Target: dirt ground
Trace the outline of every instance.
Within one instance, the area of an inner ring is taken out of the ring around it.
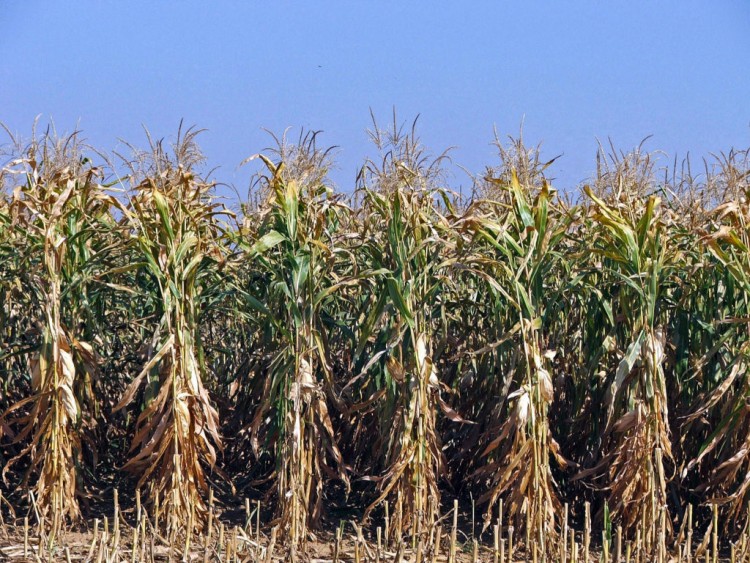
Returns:
[[[540,550],[526,554],[519,542],[521,538],[504,528],[495,551],[493,529],[481,533],[482,522],[474,519],[471,505],[458,507],[457,529],[452,531],[453,511],[447,511],[439,523],[439,527],[424,535],[421,546],[407,538],[400,544],[385,544],[383,517],[374,517],[369,527],[360,528],[358,516],[347,511],[331,513],[319,531],[294,553],[277,534],[272,522],[258,519],[262,511],[249,509],[226,510],[212,520],[209,534],[166,538],[154,532],[150,522],[144,515],[138,523],[132,506],[118,509],[116,519],[113,511],[101,513],[99,519],[87,521],[79,530],[67,531],[58,538],[47,537],[33,524],[26,526],[23,517],[10,518],[5,510],[5,518],[0,518],[0,561],[39,562],[145,563],[166,562],[260,562],[297,561],[301,563],[377,563],[381,562],[422,563],[454,562],[465,563],[557,562],[561,560],[558,549],[544,557]],[[603,561],[600,546],[592,536],[589,563]],[[577,537],[578,560],[584,562],[582,539]],[[454,549],[455,557],[451,558],[451,538],[455,532],[456,539]],[[666,556],[663,563],[678,562],[677,557]],[[435,539],[439,530],[441,540],[436,552]],[[613,551],[608,561],[615,561]],[[27,521],[36,522],[30,514]],[[700,538],[692,544],[697,548]],[[647,557],[643,561],[655,560]]]
[[[68,532],[55,542],[55,546],[50,549],[46,541],[30,529],[27,539],[22,526],[6,529],[0,536],[0,560],[26,562],[52,561],[119,562],[149,562],[165,561],[216,562],[220,561],[259,562],[295,561],[312,563],[398,561],[405,563],[437,561],[442,562],[449,561],[449,538],[444,536],[440,552],[434,556],[431,548],[418,555],[410,545],[378,547],[376,542],[358,540],[352,529],[346,532],[338,543],[334,534],[327,532],[310,539],[295,556],[265,533],[250,537],[241,529],[226,532],[222,547],[216,537],[206,546],[205,537],[193,538],[190,546],[186,552],[184,538],[180,538],[170,550],[166,539],[146,534],[146,539],[136,538],[135,554],[133,548],[134,530],[130,528],[120,530],[118,537],[113,534],[106,538],[100,530],[95,539],[94,532]],[[472,545],[457,545],[455,563],[494,561],[493,551],[485,546],[478,546],[476,560]]]

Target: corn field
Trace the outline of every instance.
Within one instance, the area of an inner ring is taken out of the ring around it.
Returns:
[[[0,558],[35,561],[503,561],[750,561],[750,150],[708,156],[696,173],[688,161],[663,167],[642,145],[628,152],[600,146],[594,175],[582,189],[558,191],[553,184],[554,163],[519,139],[496,140],[498,160],[472,179],[471,194],[458,195],[448,187],[447,154],[433,156],[421,145],[415,129],[394,121],[391,127],[370,130],[373,150],[350,189],[337,190],[327,175],[335,160],[314,133],[275,138],[275,146],[242,162],[254,170],[248,197],[239,203],[219,198],[197,143],[198,129],[180,130],[173,143],[148,138],[148,149],[107,156],[77,137],[33,132],[28,142],[9,137],[2,152],[0,197]]]

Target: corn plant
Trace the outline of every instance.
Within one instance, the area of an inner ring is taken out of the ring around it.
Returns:
[[[279,149],[280,163],[275,163],[262,156],[271,175],[261,177],[263,193],[269,198],[257,209],[258,228],[255,242],[245,240],[246,258],[263,281],[262,306],[253,306],[261,315],[263,341],[258,343],[269,356],[267,368],[263,370],[259,403],[249,427],[255,444],[262,422],[270,414],[274,422],[270,433],[275,446],[278,511],[283,532],[292,550],[296,550],[319,523],[323,507],[325,484],[333,474],[349,489],[348,472],[340,451],[328,403],[336,403],[330,352],[328,319],[334,317],[335,292],[358,281],[353,278],[339,276],[337,265],[341,259],[340,216],[348,211],[337,199],[325,180],[326,152],[316,149],[314,135],[303,139],[298,147],[281,143]]]
[[[499,427],[490,425],[482,455],[488,457],[488,463],[476,472],[475,478],[490,483],[480,502],[487,502],[486,526],[492,522],[493,506],[499,498],[504,498],[509,519],[531,527],[526,534],[537,533],[540,547],[559,533],[561,508],[551,471],[550,458],[554,458],[561,467],[569,464],[561,454],[560,447],[551,434],[548,412],[553,399],[553,360],[558,350],[549,348],[549,312],[554,310],[558,295],[557,264],[563,257],[560,251],[561,242],[566,235],[571,215],[554,203],[554,193],[545,181],[535,194],[530,186],[522,186],[512,170],[509,184],[496,180],[504,202],[479,202],[471,218],[471,229],[479,243],[473,261],[488,283],[488,297],[500,309],[492,316],[501,323],[500,339],[470,353],[474,355],[496,353],[498,348],[510,346],[511,352],[506,361],[497,364],[500,399],[494,407],[500,412],[508,405],[505,417],[492,417],[500,422]]]
[[[0,378],[3,382],[0,400],[0,408],[7,407],[6,399],[10,384],[14,363],[14,357],[7,348],[8,344],[17,340],[17,328],[18,306],[14,303],[13,292],[18,290],[15,283],[19,275],[13,270],[16,256],[12,242],[11,220],[9,210],[9,203],[3,190],[3,175],[0,175],[0,339],[5,344],[0,357]]]
[[[750,466],[747,400],[750,394],[747,366],[750,350],[747,339],[747,308],[750,295],[750,210],[747,203],[749,173],[734,178],[733,185],[739,191],[738,183],[744,182],[744,195],[721,204],[715,210],[716,228],[702,238],[711,253],[726,270],[729,278],[718,287],[728,301],[727,316],[720,320],[725,324],[736,328],[736,337],[721,342],[728,352],[728,360],[722,363],[721,376],[716,387],[705,395],[689,418],[690,422],[710,416],[713,411],[717,414],[710,434],[702,444],[698,453],[686,467],[687,472],[708,459],[713,459],[712,467],[698,490],[710,492],[713,501],[726,507],[729,522],[734,522],[739,529],[745,519],[750,496]],[[731,293],[732,285],[736,285],[738,296]]]
[[[0,379],[3,383],[0,392],[0,410],[5,411],[9,405],[8,394],[11,390],[12,377],[17,359],[11,351],[11,343],[17,341],[20,330],[18,321],[20,309],[13,294],[19,292],[16,282],[18,275],[14,268],[17,256],[12,243],[12,232],[9,205],[4,188],[6,172],[0,172],[0,341],[3,345],[0,354]],[[0,452],[0,464],[5,467],[5,458]],[[5,437],[6,429],[0,429],[0,440]]]
[[[142,269],[150,280],[149,286],[155,293],[149,317],[155,318],[147,362],[125,391],[114,412],[124,409],[135,400],[145,383],[145,390],[138,402],[142,404],[131,446],[132,456],[123,468],[137,476],[139,488],[146,487],[148,502],[155,512],[155,518],[172,533],[201,525],[207,514],[206,498],[209,488],[204,467],[213,468],[222,449],[218,413],[204,384],[206,372],[201,345],[201,322],[206,310],[214,304],[222,282],[222,267],[226,259],[224,232],[218,217],[228,212],[211,197],[212,184],[202,179],[193,169],[201,160],[195,141],[196,130],[179,134],[171,156],[160,141],[152,144],[152,153],[141,159],[133,174],[134,190],[126,212],[135,262],[129,267]]]
[[[35,476],[34,493],[39,512],[48,524],[52,542],[66,521],[76,521],[80,515],[82,430],[86,423],[82,407],[92,415],[96,406],[90,381],[98,369],[98,358],[92,344],[96,324],[89,314],[89,331],[83,330],[89,309],[84,305],[97,301],[100,292],[94,285],[95,278],[107,265],[107,241],[101,234],[112,230],[111,208],[116,204],[99,183],[101,172],[83,156],[75,135],[61,139],[49,134],[32,140],[24,155],[11,163],[9,171],[22,180],[15,188],[3,220],[8,230],[5,251],[15,253],[16,272],[29,292],[28,312],[38,312],[36,343],[32,352],[20,342],[13,343],[10,354],[26,354],[30,381],[30,394],[10,407],[3,417],[18,429],[12,441],[23,445],[21,451],[6,463],[4,475],[20,460],[29,458],[24,482]],[[21,296],[17,291],[9,295]]]
[[[444,459],[437,423],[441,408],[457,420],[464,420],[446,406],[440,395],[440,375],[435,357],[438,333],[445,327],[441,320],[449,278],[447,272],[455,262],[454,244],[451,226],[437,203],[442,201],[445,211],[452,212],[449,194],[437,187],[441,157],[430,162],[419,144],[414,129],[406,135],[394,124],[394,129],[386,134],[376,126],[371,136],[384,155],[381,163],[369,162],[361,174],[363,206],[368,216],[363,226],[361,256],[377,275],[376,294],[380,297],[368,314],[367,327],[354,354],[355,359],[362,357],[366,339],[373,335],[384,348],[374,351],[366,364],[373,400],[384,390],[380,404],[379,452],[383,457],[383,473],[376,477],[378,495],[365,512],[365,518],[387,498],[393,507],[393,525],[389,528],[396,537],[406,530],[417,536],[431,530],[439,516],[440,506],[439,480],[444,471]]]
[[[625,195],[615,199],[619,203],[609,205],[587,188],[586,193],[592,202],[591,217],[595,225],[591,249],[600,262],[596,267],[602,269],[609,284],[607,305],[611,334],[608,340],[611,352],[618,351],[620,358],[614,373],[607,373],[607,385],[603,400],[603,455],[597,465],[579,474],[579,478],[590,475],[605,475],[609,508],[613,521],[620,521],[626,529],[634,531],[645,519],[650,523],[658,522],[662,509],[669,515],[667,503],[667,483],[670,477],[664,463],[673,459],[670,433],[665,358],[667,327],[663,319],[670,306],[670,291],[675,281],[673,274],[682,259],[680,247],[669,240],[667,218],[660,211],[658,196]],[[664,521],[671,527],[671,520],[668,516]],[[656,541],[649,532],[650,541]]]

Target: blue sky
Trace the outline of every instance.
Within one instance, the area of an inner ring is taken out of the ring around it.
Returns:
[[[234,183],[244,195],[250,171],[236,165],[271,142],[263,127],[278,132],[289,126],[324,130],[321,143],[340,146],[332,178],[342,190],[350,190],[364,157],[375,154],[366,137],[370,108],[386,124],[394,107],[405,122],[419,114],[422,141],[435,153],[454,145],[452,185],[470,185],[459,165],[476,172],[497,161],[491,143],[495,126],[502,137],[518,133],[522,119],[528,144],[543,143],[544,156],[564,155],[552,169],[559,188],[574,187],[593,171],[597,140],[610,138],[624,150],[653,134],[646,147],[671,155],[701,157],[710,152],[750,147],[750,1],[674,1],[382,2],[96,1],[0,1],[0,119],[14,131],[29,135],[34,117],[53,118],[59,131],[71,131],[78,123],[88,141],[105,150],[117,149],[120,138],[145,146],[144,125],[157,137],[173,137],[180,119],[208,130],[199,140],[219,180]]]

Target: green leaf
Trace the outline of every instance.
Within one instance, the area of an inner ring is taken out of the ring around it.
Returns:
[[[171,224],[168,206],[165,198],[159,191],[155,190],[152,192],[157,211],[161,218],[163,227],[164,227],[168,235],[170,243],[174,240],[174,232]]]
[[[259,239],[255,243],[250,250],[251,255],[262,254],[268,250],[276,246],[288,238],[274,229],[264,235]]]
[[[396,281],[393,277],[389,277],[386,281],[389,294],[393,303],[411,327],[414,323],[414,319],[400,290]]]

